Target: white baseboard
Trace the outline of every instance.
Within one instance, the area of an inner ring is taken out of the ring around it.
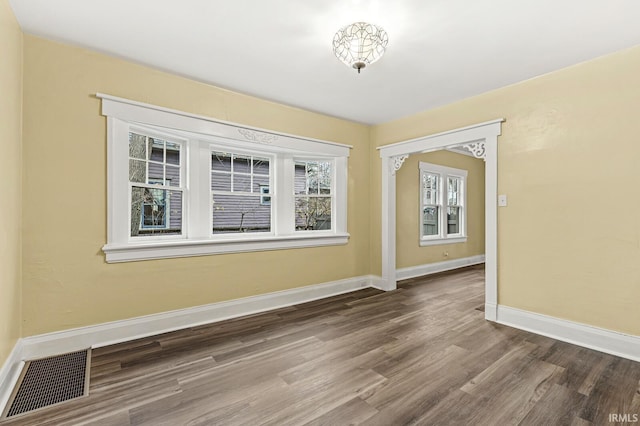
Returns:
[[[222,302],[89,326],[23,338],[18,340],[12,352],[0,370],[0,415],[3,410],[19,377],[25,360],[31,360],[89,348],[95,348],[186,328],[253,314],[338,295],[370,287],[375,277],[367,275],[314,285]]]
[[[382,278],[368,275],[314,285],[189,308],[67,330],[28,337],[21,339],[20,360],[34,359],[94,347],[99,347],[177,330],[271,310],[341,294],[369,287],[382,288]],[[409,276],[415,276],[444,271],[484,262],[484,256],[475,256],[470,258],[460,259],[398,270],[399,279],[403,279]]]
[[[22,351],[23,349],[22,339],[19,339],[16,343],[13,349],[0,371],[0,415],[2,415],[20,375],[24,364]]]
[[[95,348],[177,330],[271,310],[346,293],[369,287],[372,279],[368,276],[363,276],[314,285],[222,302],[144,316],[23,338],[22,359],[32,359],[79,350],[91,347]]]
[[[397,270],[397,279],[400,280],[408,279],[431,274],[457,269],[462,267],[485,263],[485,255],[477,255],[470,257],[439,262],[403,268]]]
[[[106,323],[19,339],[0,372],[0,413],[4,407],[18,378],[24,361],[94,347],[99,347],[191,327],[271,310],[346,293],[369,287],[380,288],[383,281],[380,277],[367,275],[239,299]],[[542,335],[630,359],[640,362],[640,336],[632,336],[504,306],[485,305],[485,314],[487,319]],[[484,255],[398,270],[398,278],[402,279],[445,271],[484,262]]]
[[[497,322],[506,325],[588,348],[640,362],[640,336],[630,335],[557,318],[518,309],[505,306],[498,304],[497,315]]]

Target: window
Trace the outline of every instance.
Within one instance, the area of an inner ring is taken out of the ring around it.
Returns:
[[[332,207],[332,194],[331,187],[333,179],[332,176],[332,164],[328,161],[296,161],[294,174],[295,185],[295,209],[296,213],[295,228],[298,231],[321,230],[327,230],[331,229]]]
[[[167,140],[138,132],[130,131],[128,139],[129,157],[128,163],[129,171],[129,190],[131,194],[130,212],[131,220],[130,237],[142,237],[158,235],[182,234],[182,193],[184,189],[180,186],[181,178],[180,143]],[[174,206],[173,215],[171,209],[172,203]]]
[[[421,162],[420,167],[420,195],[421,199],[420,208],[420,245],[446,244],[466,241],[466,213],[465,209],[466,195],[465,191],[466,187],[467,171]]]
[[[108,262],[116,262],[237,252],[347,244],[349,236],[346,229],[347,177],[349,146],[244,128],[234,125],[99,94],[103,101],[103,114],[108,117],[108,227],[107,243],[103,248]]]
[[[270,203],[265,203],[265,194],[270,197],[269,188],[271,184],[270,169],[271,159],[265,155],[259,156],[229,152],[213,151],[211,157],[211,187],[213,212],[212,217],[212,234],[227,233],[270,232],[272,228]]]

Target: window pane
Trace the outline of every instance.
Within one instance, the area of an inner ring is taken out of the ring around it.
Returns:
[[[318,164],[310,162],[306,164],[306,178],[307,194],[319,194],[319,175]]]
[[[331,197],[296,197],[296,212],[295,224],[296,230],[331,230]]]
[[[215,173],[211,173],[211,190],[227,191],[231,191],[231,174]]]
[[[233,192],[251,192],[251,175],[240,175],[234,173],[233,178]]]
[[[451,205],[456,205],[454,206],[460,205],[460,197],[461,183],[461,179],[454,177],[448,177],[448,204]]]
[[[270,185],[269,176],[270,160],[266,158],[216,152],[212,152],[212,190],[217,191],[230,191],[234,192],[260,194],[260,185]]]
[[[132,187],[131,214],[131,236],[170,235],[181,234],[182,222],[182,193],[179,191],[173,191],[162,189],[135,187]]]
[[[332,182],[332,163],[328,162],[308,161],[310,162],[300,161],[295,162],[294,181],[295,194],[310,194],[314,195],[321,194],[330,194]]]
[[[262,187],[267,187],[268,189],[269,183],[269,177],[267,176],[262,176],[258,175],[253,177],[253,191],[251,192],[260,192]]]
[[[331,194],[332,166],[331,162],[319,162],[318,165],[318,182],[319,186],[320,194]]]
[[[294,168],[295,166],[294,173],[294,188],[295,194],[307,194],[306,179],[306,163],[302,162],[296,162]]]
[[[170,186],[181,187],[180,174],[180,168],[175,166],[167,165],[165,168],[165,175],[166,185]]]
[[[250,173],[250,157],[244,156],[234,155],[233,162],[233,172],[236,173]]]
[[[423,236],[439,235],[439,207],[425,207],[423,211]]]
[[[438,204],[439,197],[438,190],[438,185],[439,175],[428,173],[423,173],[423,204]]]
[[[271,228],[271,209],[269,204],[261,204],[261,198],[258,193],[257,196],[246,196],[214,194],[213,199],[212,232],[215,234],[228,233],[255,232],[270,232]]]
[[[447,234],[460,234],[460,207],[448,207],[447,222]]]
[[[170,142],[166,142],[166,164],[180,165],[180,145],[175,143]]]
[[[211,166],[213,171],[226,171],[231,172],[231,154],[218,152],[212,152],[212,162]]]
[[[181,145],[174,142],[167,142],[163,140],[142,136],[131,132],[129,135],[129,153],[137,159],[129,159],[129,181],[135,183],[157,184],[162,185],[181,186],[180,177],[180,155]],[[171,151],[165,155],[165,146],[171,147]],[[165,162],[165,156],[167,161],[174,163],[172,166]],[[145,151],[150,157],[150,159],[145,158]]]
[[[145,161],[133,160],[129,159],[129,181],[132,182],[143,183],[147,183],[146,166],[147,163]]]
[[[269,159],[265,158],[254,157],[253,160],[253,172],[254,174],[258,174],[269,175],[269,167],[270,169]]]
[[[149,159],[152,161],[164,162],[164,141],[159,139],[148,138],[148,143],[150,155]]]
[[[162,164],[154,163],[148,163],[148,170],[149,174],[147,183],[155,183],[164,184],[164,167]]]
[[[132,158],[142,159],[146,159],[146,149],[145,145],[146,141],[146,136],[145,136],[129,132],[129,156]]]
[[[147,228],[152,227],[157,228],[159,227],[164,228],[167,226],[166,221],[167,217],[166,204],[166,199],[167,191],[159,189],[149,189],[145,188],[143,192],[144,196],[143,197],[142,228]]]

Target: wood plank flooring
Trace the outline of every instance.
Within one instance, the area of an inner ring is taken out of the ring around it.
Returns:
[[[179,331],[93,350],[89,393],[87,397],[5,421],[1,425],[320,425],[596,425],[611,424],[609,414],[640,414],[640,364],[634,362],[485,321],[483,311],[484,270],[478,266],[454,272],[405,281],[397,291],[387,293],[369,289],[257,315]]]

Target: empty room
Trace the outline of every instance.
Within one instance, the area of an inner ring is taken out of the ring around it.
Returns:
[[[430,0],[188,1],[0,0],[0,425],[628,425],[640,423],[640,142],[640,3],[632,0],[443,2]]]

